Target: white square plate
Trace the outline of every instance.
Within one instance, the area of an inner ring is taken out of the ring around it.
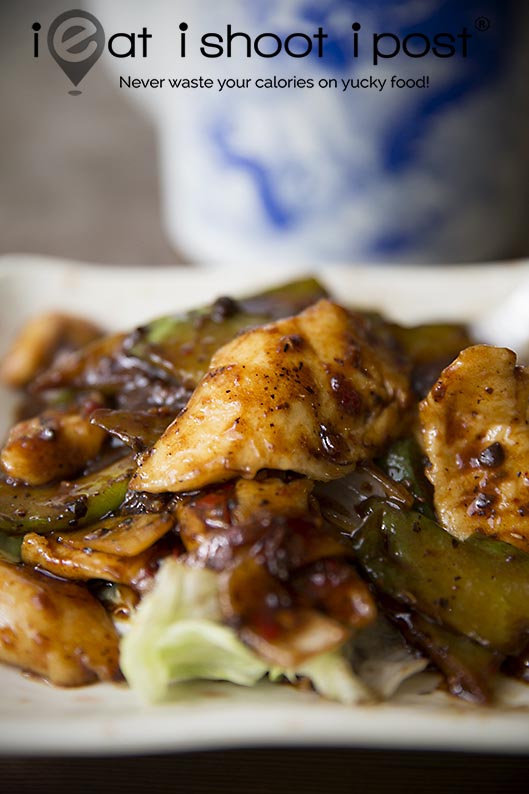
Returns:
[[[529,751],[529,688],[513,682],[504,683],[504,701],[514,705],[480,710],[440,693],[420,694],[428,688],[428,676],[403,686],[391,703],[349,708],[285,686],[263,684],[250,690],[226,684],[198,683],[176,689],[173,702],[157,706],[145,706],[124,686],[102,685],[70,690],[53,688],[9,668],[0,666],[0,753],[95,754],[152,752],[267,745],[323,745],[499,751]],[[86,265],[22,256],[0,259],[0,355],[24,320],[39,311],[56,308],[86,315],[110,329],[132,327],[160,314],[200,305],[222,294],[242,294],[288,279],[296,273],[272,268],[264,271],[145,267],[140,269]],[[528,273],[528,264],[435,268],[386,268],[334,267],[321,271],[321,278],[341,302],[380,309],[399,321],[410,323],[437,319],[470,320],[508,296]],[[12,400],[4,391],[0,396],[0,431],[8,426]]]

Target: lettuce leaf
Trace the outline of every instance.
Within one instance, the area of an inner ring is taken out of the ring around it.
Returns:
[[[372,694],[359,678],[353,672],[351,667],[340,649],[317,655],[308,660],[295,671],[295,676],[303,676],[309,679],[317,693],[328,699],[333,700],[349,705],[372,700]],[[288,677],[289,673],[283,673]]]
[[[293,682],[300,675],[309,678],[317,692],[326,697],[350,704],[365,700],[370,695],[339,650],[315,656],[295,670],[285,670],[271,666],[243,644],[232,629],[222,623],[218,600],[218,575],[208,570],[189,567],[177,560],[171,559],[164,563],[157,577],[154,589],[143,599],[121,644],[121,668],[129,684],[147,701],[159,702],[169,697],[172,684],[197,679],[222,680],[245,686],[252,686],[267,675],[273,680],[285,677]]]
[[[153,591],[144,598],[134,617],[129,630],[121,641],[121,668],[129,684],[147,700],[153,702],[162,700],[168,695],[171,684],[199,678],[230,681],[242,685],[251,686],[266,674],[267,666],[242,644],[231,629],[221,624],[217,596],[217,575],[210,571],[188,567],[176,560],[168,560],[161,568]]]

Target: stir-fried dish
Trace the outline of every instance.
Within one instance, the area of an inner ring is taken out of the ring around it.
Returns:
[[[492,703],[498,675],[529,681],[529,375],[510,350],[476,344],[463,325],[398,326],[376,313],[353,310],[336,302],[315,279],[305,279],[242,299],[225,298],[183,315],[164,317],[127,333],[107,335],[87,321],[59,314],[36,318],[24,328],[2,363],[2,381],[20,392],[19,414],[0,451],[0,660],[65,687],[123,678],[145,698],[156,702],[170,695],[174,684],[197,678],[226,680],[249,687],[264,678],[314,689],[323,696],[349,703],[390,697],[404,680],[428,668],[436,670],[446,690],[474,703]]]

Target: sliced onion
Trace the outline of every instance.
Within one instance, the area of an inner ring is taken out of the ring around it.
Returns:
[[[358,528],[364,519],[363,511],[358,509],[368,498],[377,497],[391,501],[404,508],[411,508],[413,504],[413,496],[402,484],[394,481],[374,464],[370,462],[364,462],[358,466],[355,471],[340,479],[317,485],[315,492],[321,507],[322,513],[326,519],[345,532],[349,533]]]

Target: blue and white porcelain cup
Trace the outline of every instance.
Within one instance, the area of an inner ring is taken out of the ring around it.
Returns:
[[[106,4],[101,1],[90,4],[105,26],[123,29],[148,25],[154,35],[150,59],[112,63],[122,74],[251,79],[252,87],[227,89],[150,89],[135,96],[154,113],[159,134],[165,221],[170,240],[191,261],[255,265],[283,262],[316,265],[339,262],[447,262],[495,259],[513,255],[526,226],[529,174],[527,78],[529,27],[528,9],[515,0],[426,0],[225,0],[141,4],[136,2]],[[198,38],[207,31],[226,31],[226,23],[253,36],[269,30],[283,38],[294,31],[313,33],[321,26],[328,35],[323,57],[245,57],[243,41],[231,58],[208,59],[199,53]],[[418,56],[422,43],[442,32],[458,33],[465,28],[469,34],[467,58],[459,51],[454,57]],[[315,88],[256,88],[256,80],[270,77],[313,79]],[[189,23],[186,60],[177,57],[175,46],[180,21]],[[371,45],[373,33],[392,32],[379,44],[385,55],[374,66]],[[396,40],[415,33],[407,54],[389,58]],[[369,79],[381,81],[366,89],[358,82],[344,92],[341,81]],[[361,23],[359,57],[353,55],[353,28],[354,22]],[[415,87],[391,85],[391,79],[419,81]],[[338,89],[319,88],[319,81],[336,79]]]

